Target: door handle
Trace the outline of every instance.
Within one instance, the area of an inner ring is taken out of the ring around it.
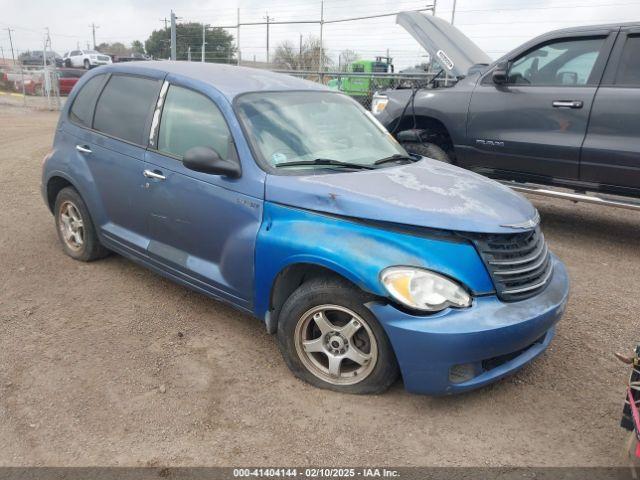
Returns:
[[[76,145],[76,150],[83,153],[92,153],[92,151],[88,146],[84,145]]]
[[[152,178],[158,180],[165,180],[166,178],[165,176],[160,173],[156,171],[148,170],[143,170],[143,175],[148,178]]]
[[[558,101],[553,101],[552,105],[556,108],[569,108],[578,109],[583,107],[583,102],[578,100],[567,101],[561,100],[556,100]]]

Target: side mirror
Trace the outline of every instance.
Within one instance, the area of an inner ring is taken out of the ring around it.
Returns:
[[[185,167],[191,170],[210,174],[226,176],[232,178],[240,178],[241,170],[239,163],[229,160],[222,159],[218,153],[213,149],[209,147],[193,147],[185,152],[183,159],[183,163]]]
[[[508,62],[497,64],[492,73],[492,79],[495,84],[500,85],[505,85],[508,81]]]
[[[572,72],[566,71],[567,72],[563,72],[558,75],[559,79],[559,83],[562,85],[577,85],[578,83],[578,75],[576,72]]]

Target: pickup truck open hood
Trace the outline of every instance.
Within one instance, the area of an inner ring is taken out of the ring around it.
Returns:
[[[267,175],[265,197],[267,201],[315,211],[356,218],[422,227],[467,232],[492,233],[512,233],[522,229],[529,229],[537,224],[538,215],[531,203],[519,194],[496,182],[469,171],[434,160],[426,158],[416,163],[376,170],[299,176],[281,175]]]
[[[489,64],[493,61],[488,55],[458,29],[446,21],[437,17],[416,12],[400,12],[396,18],[396,23],[402,26],[429,54],[432,60],[436,61],[450,74],[456,77],[465,76],[472,65],[479,64]]]

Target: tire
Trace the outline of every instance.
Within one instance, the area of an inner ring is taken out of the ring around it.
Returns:
[[[441,148],[435,144],[431,143],[404,143],[402,145],[408,153],[412,153],[447,163],[452,163],[447,153]]]
[[[317,387],[350,394],[372,394],[385,392],[395,381],[399,373],[397,362],[389,339],[377,320],[364,304],[374,298],[346,282],[329,278],[317,278],[304,283],[286,300],[278,317],[277,337],[280,350],[288,366],[295,376]],[[329,369],[332,364],[335,369],[332,376]],[[316,318],[328,320],[317,323]],[[318,327],[322,323],[324,328]],[[351,358],[360,360],[355,362]]]
[[[43,87],[39,85],[35,87],[34,94],[36,96],[44,96]]]
[[[87,59],[85,59],[83,63],[83,65],[85,70],[89,70],[91,68],[90,61]]]
[[[72,187],[66,187],[59,192],[56,198],[54,210],[55,221],[57,234],[65,253],[76,260],[88,262],[103,258],[110,252],[100,244],[93,222],[85,203],[78,192]]]

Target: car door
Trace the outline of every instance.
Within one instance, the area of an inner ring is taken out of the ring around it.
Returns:
[[[161,87],[162,79],[135,75],[113,74],[108,79],[97,100],[91,129],[81,129],[77,149],[85,158],[102,205],[105,219],[100,226],[101,232],[108,241],[115,243],[121,248],[134,254],[145,255],[148,243],[144,190],[145,180],[143,174],[145,167],[144,157],[153,110]]]
[[[148,182],[147,194],[149,207],[148,226],[151,240],[148,249],[149,257],[159,262],[196,288],[218,297],[227,299],[238,305],[248,307],[252,298],[255,241],[262,217],[262,200],[246,193],[252,179],[243,177],[236,179],[189,170],[182,163],[183,155],[192,147],[210,146],[223,158],[239,163],[236,144],[225,117],[216,103],[209,97],[184,85],[173,82],[163,88],[162,109],[157,128],[146,155]],[[217,102],[227,102],[222,97]]]
[[[580,178],[584,181],[624,188],[640,189],[640,124],[637,119],[640,107],[640,27],[629,27],[621,29],[600,87],[596,95],[584,144],[582,148]]]
[[[68,58],[69,58],[71,68],[72,67],[78,67],[77,61],[78,57],[77,58],[78,52],[79,51],[71,51]]]
[[[469,107],[467,127],[467,140],[472,154],[465,157],[465,166],[478,170],[487,169],[496,172],[515,172],[536,177],[551,177],[578,180],[580,149],[585,136],[591,106],[611,45],[608,31],[593,31],[577,37],[561,38],[545,41],[517,55],[508,62],[506,84],[495,84],[491,72],[485,75],[474,90]]]

